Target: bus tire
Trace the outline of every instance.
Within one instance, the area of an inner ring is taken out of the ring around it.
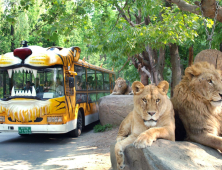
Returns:
[[[83,127],[83,119],[80,109],[78,112],[77,125],[76,129],[73,130],[69,132],[69,135],[72,137],[77,137],[81,135]]]
[[[29,134],[18,134],[23,137],[27,137],[31,135]]]

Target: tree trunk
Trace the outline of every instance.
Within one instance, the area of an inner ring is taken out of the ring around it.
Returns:
[[[148,85],[148,75],[144,72],[141,70],[140,71],[140,80],[143,85]]]
[[[12,24],[11,27],[11,34],[10,35],[12,36],[11,43],[11,51],[13,52],[15,48],[14,39],[14,28]]]
[[[153,50],[151,46],[147,45],[149,46],[146,46],[146,51],[147,51],[149,55],[149,59],[151,74],[153,78],[153,83],[157,85],[158,83],[159,85],[158,74],[158,70],[156,68],[157,63],[158,65],[157,61],[158,63],[158,58],[157,53]]]
[[[193,63],[193,48],[192,45],[189,49],[189,61],[188,65],[191,66]]]
[[[158,80],[159,82],[163,80],[164,78],[163,79],[163,74],[165,63],[165,48],[160,48],[159,52],[158,65],[158,71],[159,75],[158,76]]]
[[[171,58],[172,70],[171,88],[171,98],[173,95],[173,91],[175,87],[181,80],[181,71],[180,62],[180,58],[178,50],[178,46],[175,44],[170,44],[170,54]]]

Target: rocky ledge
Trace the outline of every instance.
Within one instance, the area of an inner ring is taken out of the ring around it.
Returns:
[[[132,144],[127,147],[124,153],[125,157],[126,166],[124,170],[222,170],[222,154],[218,151],[214,149],[196,143],[183,141],[179,142],[174,142],[162,139],[155,141],[152,146],[144,149],[136,149]],[[114,143],[110,148],[110,154],[113,170],[116,170],[116,163],[114,151]]]

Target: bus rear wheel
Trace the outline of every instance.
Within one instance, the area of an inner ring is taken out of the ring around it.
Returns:
[[[77,137],[81,135],[83,127],[83,120],[82,115],[80,111],[78,111],[77,125],[76,129],[73,130],[69,132],[69,135],[72,137]]]
[[[31,135],[29,134],[19,134],[20,136],[25,137],[29,137]]]

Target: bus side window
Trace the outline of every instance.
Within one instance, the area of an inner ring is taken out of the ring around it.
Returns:
[[[97,102],[101,97],[105,96],[105,93],[101,92],[99,93],[97,93]]]
[[[86,69],[84,67],[75,65],[74,67],[75,71],[77,74],[77,76],[75,76],[75,84],[76,90],[86,90]]]
[[[87,94],[81,93],[83,94],[76,94],[76,102],[79,103],[86,103],[87,101]]]
[[[0,99],[2,99],[4,98],[3,95],[4,97],[3,93],[4,95],[3,88],[3,71],[0,71]]]
[[[115,85],[115,78],[113,73],[112,78],[112,91],[114,89]]]
[[[96,71],[96,75],[97,85],[97,90],[104,90],[103,81],[103,73],[99,71]]]
[[[81,77],[80,76],[76,76],[75,79],[75,84],[76,90],[82,90],[82,84]]]
[[[109,76],[109,74],[108,73],[104,73],[104,86],[105,90],[110,90]]]
[[[88,103],[93,103],[97,101],[96,95],[97,97],[96,93],[89,93],[88,96]]]
[[[87,69],[87,84],[88,90],[95,90],[96,88],[95,74],[95,70],[89,69]]]

